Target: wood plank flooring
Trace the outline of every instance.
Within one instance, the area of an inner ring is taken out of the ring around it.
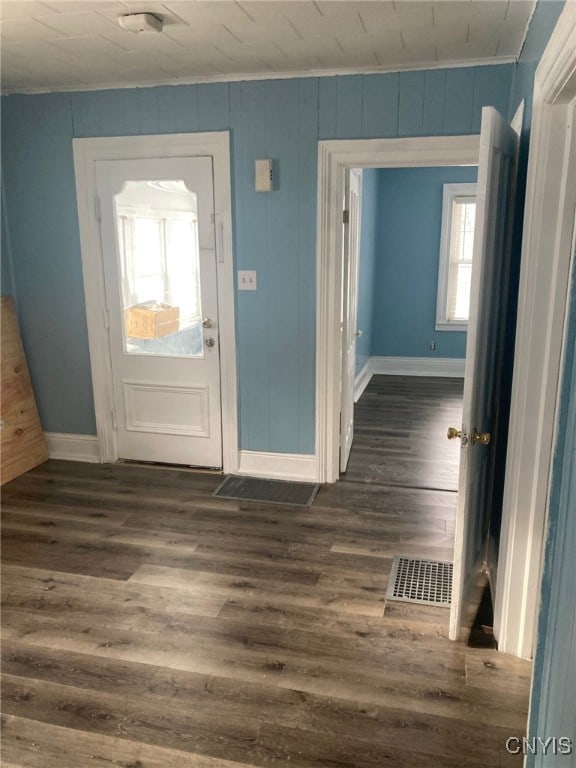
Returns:
[[[377,482],[386,472],[388,433],[396,429],[390,412],[411,413],[411,408],[386,405],[386,383],[377,378],[365,396],[380,403],[371,416],[363,401],[353,466],[340,483],[322,488],[311,510],[217,499],[211,495],[221,480],[217,475],[126,465],[104,466],[51,461],[6,485],[3,491],[2,684],[3,764],[5,768],[340,768],[465,768],[521,766],[522,760],[505,752],[506,738],[524,734],[531,664],[489,650],[468,648],[447,640],[448,610],[384,600],[392,557],[397,553],[451,558],[455,493],[403,485]],[[404,465],[429,485],[432,474],[425,448],[414,444]],[[429,400],[435,413],[454,407],[454,389],[449,382],[444,406],[439,382],[431,380]],[[406,399],[425,400],[425,383],[418,380],[412,396],[407,381]],[[402,388],[395,379],[391,399],[397,404]],[[431,422],[434,418],[423,402],[418,409]],[[451,462],[434,449],[433,462]],[[373,469],[361,477],[362,460]]]
[[[458,440],[448,441],[446,435],[449,426],[461,427],[463,380],[454,378],[415,377],[378,375],[373,377],[355,408],[355,437],[345,479],[399,486],[457,491],[460,444]]]

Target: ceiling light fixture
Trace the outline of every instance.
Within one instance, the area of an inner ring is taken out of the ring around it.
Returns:
[[[145,32],[161,32],[163,27],[163,23],[162,19],[150,13],[138,13],[120,16],[118,20],[120,26],[126,30],[138,34]]]

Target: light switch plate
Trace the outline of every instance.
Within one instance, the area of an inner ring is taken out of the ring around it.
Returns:
[[[238,270],[238,290],[257,290],[257,274],[255,270]]]

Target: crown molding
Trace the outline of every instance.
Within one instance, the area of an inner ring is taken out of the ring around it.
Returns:
[[[82,86],[77,84],[52,88],[14,88],[2,89],[0,93],[7,96],[14,94],[32,95],[37,94],[115,90],[164,86],[190,85],[292,79],[396,73],[411,71],[422,71],[514,64],[518,61],[516,56],[447,62],[422,62],[402,67],[376,67],[318,70],[255,73],[211,75],[188,78],[172,78],[144,81],[132,81],[124,83],[104,83]]]

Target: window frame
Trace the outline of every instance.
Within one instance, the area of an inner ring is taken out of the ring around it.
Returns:
[[[455,322],[448,319],[447,314],[448,293],[450,264],[450,250],[453,204],[454,200],[459,197],[477,197],[477,182],[468,183],[448,183],[443,185],[442,215],[441,234],[439,255],[437,300],[435,330],[440,331],[453,331],[466,332],[468,327],[468,321],[461,321]]]

